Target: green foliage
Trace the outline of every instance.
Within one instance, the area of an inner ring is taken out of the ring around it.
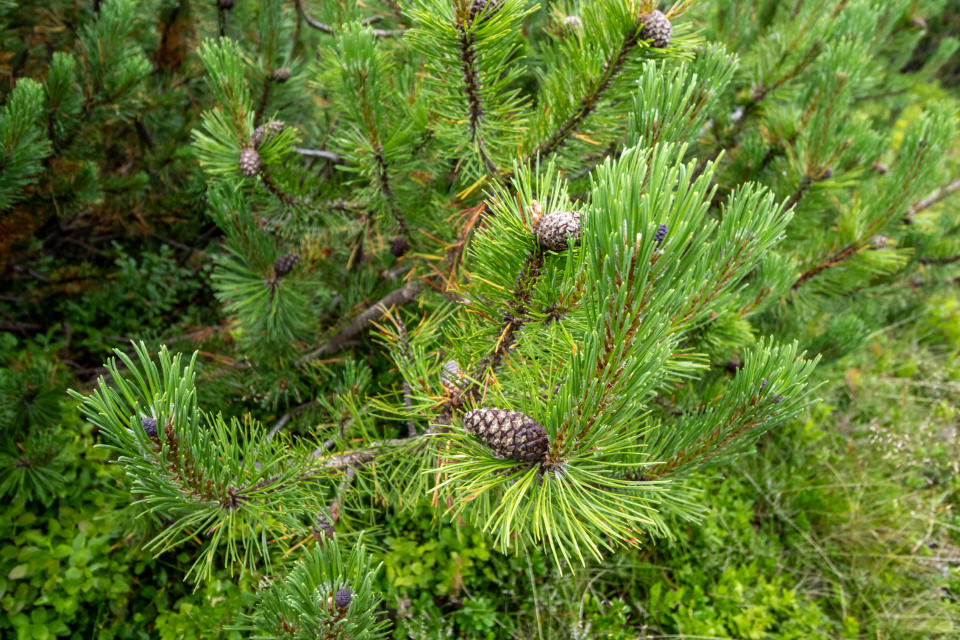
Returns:
[[[50,144],[43,134],[40,124],[41,111],[44,105],[43,87],[34,80],[26,78],[18,82],[0,113],[0,148],[3,154],[2,171],[0,182],[0,210],[6,209],[22,197],[23,189],[34,181],[36,174],[40,172],[42,159],[49,153]]]
[[[62,443],[66,477],[46,499],[46,510],[24,500],[30,493],[24,492],[5,503],[0,524],[0,605],[0,635],[21,638],[81,637],[126,638],[140,637],[153,627],[156,613],[170,607],[170,599],[191,600],[171,563],[154,564],[141,548],[142,538],[128,529],[121,495],[111,489],[117,475],[114,468],[104,465],[104,457],[90,447],[93,440],[88,430],[78,430]]]
[[[829,632],[830,626],[823,612],[816,605],[799,600],[795,591],[784,587],[782,579],[775,578],[769,583],[755,564],[727,568],[715,582],[694,568],[696,564],[688,564],[676,574],[677,586],[671,589],[658,582],[650,588],[648,607],[650,618],[659,629],[676,634],[757,639],[771,637],[789,639],[838,637]]]
[[[118,458],[143,516],[169,518],[173,520],[147,547],[162,553],[195,539],[202,547],[188,576],[197,581],[210,577],[221,546],[231,567],[239,565],[242,570],[252,570],[262,562],[269,568],[271,552],[266,542],[292,530],[303,529],[303,523],[320,509],[319,496],[309,488],[310,474],[283,452],[283,441],[269,439],[257,425],[202,412],[197,405],[194,383],[194,361],[184,365],[179,355],[172,358],[164,348],[156,365],[142,343],[136,346],[137,363],[122,351],[115,352],[132,377],[126,378],[112,361],[107,368],[113,379],[110,387],[101,377],[98,390],[86,397],[72,391],[83,403],[83,412],[101,431],[106,445]],[[147,433],[143,420],[155,420],[154,433]]]
[[[284,579],[275,580],[261,592],[256,613],[252,618],[250,628],[256,638],[336,639],[345,637],[366,640],[382,637],[384,624],[376,619],[375,610],[380,597],[372,590],[378,568],[371,565],[359,539],[348,554],[343,554],[336,542],[320,542],[304,553]],[[345,604],[336,602],[345,589],[349,591],[349,600]]]
[[[172,2],[0,2],[0,216],[0,495],[10,502],[0,557],[0,634],[24,637],[401,637],[552,638],[680,636],[763,638],[952,637],[957,631],[955,394],[960,333],[954,287],[960,268],[955,94],[949,83],[958,46],[947,1],[679,2],[661,8],[671,25],[671,42],[660,49],[643,33],[652,0],[535,2],[494,0]],[[510,449],[464,427],[467,410],[496,407],[522,413],[546,433],[546,454],[530,463],[496,456]],[[558,245],[543,236],[556,221],[573,233]],[[352,590],[349,607],[333,603],[340,588]]]

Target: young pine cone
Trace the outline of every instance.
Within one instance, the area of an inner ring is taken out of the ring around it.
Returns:
[[[146,435],[150,438],[156,438],[158,431],[158,423],[156,417],[147,417],[145,416],[141,418],[141,425]]]
[[[466,429],[477,437],[492,450],[497,457],[511,459],[523,462],[536,462],[543,459],[549,446],[549,440],[545,428],[538,422],[523,413],[493,408],[481,408],[466,413],[463,418],[463,424]]]
[[[292,253],[278,257],[274,262],[273,267],[275,278],[281,278],[289,274],[300,260],[299,255]]]
[[[565,250],[568,246],[568,238],[578,239],[580,235],[581,211],[554,211],[541,218],[535,227],[534,232],[542,248],[558,252]]]
[[[336,593],[334,599],[334,603],[337,609],[344,609],[348,608],[352,600],[353,593],[351,589],[345,588],[341,588]]]
[[[284,130],[285,125],[282,121],[274,120],[266,123],[255,128],[251,136],[251,144],[258,149],[264,142],[268,142],[274,137]]]
[[[660,10],[656,10],[648,14],[641,16],[640,21],[644,25],[640,34],[640,38],[644,40],[650,40],[653,47],[658,48],[666,48],[670,43],[672,35],[672,26],[668,18]]]
[[[657,227],[654,237],[654,241],[657,247],[661,245],[667,234],[669,229],[667,225],[661,224]]]
[[[240,153],[238,164],[240,170],[246,177],[254,177],[259,173],[262,163],[260,156],[254,148],[246,148]]]

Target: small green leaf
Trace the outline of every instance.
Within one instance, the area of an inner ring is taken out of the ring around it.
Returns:
[[[11,580],[19,580],[27,575],[28,568],[28,564],[20,564],[13,568],[8,574],[7,578]]]

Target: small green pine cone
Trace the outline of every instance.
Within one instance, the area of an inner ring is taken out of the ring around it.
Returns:
[[[542,460],[546,454],[549,444],[549,440],[545,428],[535,420],[520,412],[491,408],[481,408],[466,413],[463,418],[463,424],[466,429],[477,437],[492,450],[497,457],[511,459],[523,462],[536,462]]]

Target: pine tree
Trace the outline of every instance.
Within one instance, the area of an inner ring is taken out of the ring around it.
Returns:
[[[74,394],[127,475],[134,513],[156,527],[151,551],[189,548],[196,558],[190,578],[203,581],[219,563],[270,578],[248,623],[264,637],[375,637],[383,631],[373,615],[372,568],[359,542],[347,555],[343,542],[381,508],[401,509],[427,499],[441,512],[477,526],[505,553],[541,548],[565,571],[664,536],[701,513],[692,479],[748,451],[762,434],[799,415],[813,399],[815,363],[854,349],[872,327],[857,303],[863,295],[891,296],[929,260],[941,260],[957,229],[955,215],[919,220],[922,197],[952,192],[940,162],[952,144],[955,104],[905,104],[896,87],[931,76],[957,48],[949,38],[922,70],[896,75],[919,38],[908,26],[913,3],[848,0],[824,3],[677,3],[661,12],[648,0],[584,1],[568,14],[521,1],[416,0],[373,15],[364,3],[261,2],[218,6],[199,52],[211,101],[193,132],[192,150],[206,177],[205,203],[223,238],[212,279],[233,339],[228,366],[198,383],[196,360],[137,345],[133,355],[120,349],[92,394]],[[26,163],[10,192],[36,172]],[[877,57],[893,60],[887,69],[873,68]]]
[[[183,275],[195,249],[177,239],[196,239],[205,224],[199,203],[202,184],[185,169],[193,163],[181,150],[191,123],[191,91],[179,89],[189,28],[189,8],[122,0],[80,3],[58,1],[42,3],[5,1],[0,8],[0,47],[5,53],[0,101],[0,330],[3,334],[0,346],[0,467],[4,476],[0,494],[49,499],[64,482],[61,450],[75,435],[61,427],[67,405],[61,398],[72,372],[85,378],[84,370],[97,366],[120,336],[168,328],[179,297],[196,293],[204,285],[169,277]],[[152,276],[156,280],[134,289],[129,282]],[[174,257],[174,243],[186,251]]]

